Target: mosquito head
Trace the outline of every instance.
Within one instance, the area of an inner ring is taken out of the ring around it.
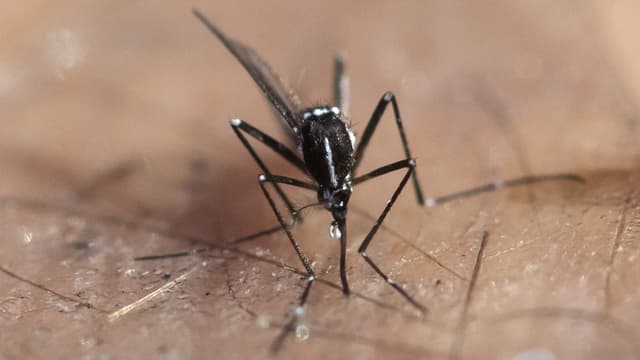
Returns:
[[[347,206],[352,192],[352,188],[350,182],[346,182],[338,188],[320,188],[318,192],[318,200],[324,204],[326,209],[330,211],[336,221],[341,222],[346,219],[347,210]]]

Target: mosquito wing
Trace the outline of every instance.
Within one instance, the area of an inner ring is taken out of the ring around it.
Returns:
[[[271,68],[254,50],[238,41],[229,38],[223,33],[199,11],[194,9],[193,14],[216,36],[244,67],[264,93],[268,99],[288,125],[297,137],[297,130],[300,126],[297,116],[299,112],[298,103],[293,96],[282,83],[278,76],[273,72]]]

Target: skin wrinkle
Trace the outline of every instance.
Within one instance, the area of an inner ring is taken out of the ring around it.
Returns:
[[[622,320],[618,319],[603,311],[592,311],[580,308],[546,307],[540,307],[531,309],[519,309],[500,314],[493,316],[484,317],[474,316],[470,319],[470,322],[487,322],[493,325],[502,322],[516,321],[520,319],[555,318],[570,320],[579,320],[595,324],[601,326],[608,326],[617,333],[621,334],[625,340],[633,350],[634,355],[640,354],[640,344],[637,340],[640,336],[640,334]]]
[[[264,261],[265,260],[259,257],[251,257],[253,258],[260,261]],[[296,272],[294,268],[289,266],[287,270]],[[106,216],[107,220],[118,220],[117,218],[107,217]],[[336,284],[333,284],[337,290],[340,287]],[[280,262],[276,264],[273,265],[280,266],[281,266]],[[135,226],[139,229],[141,228],[139,226]],[[245,255],[253,255],[249,253]],[[314,333],[316,331],[315,327],[314,329]],[[473,227],[473,225],[470,226]],[[85,215],[87,214],[82,214]],[[392,230],[394,229],[389,229]]]
[[[611,251],[607,267],[604,287],[605,297],[604,308],[606,312],[611,312],[611,277],[616,258],[622,237],[626,229],[628,213],[632,205],[631,203],[634,193],[632,192],[625,197],[618,219],[615,231],[611,241]]]
[[[335,332],[313,326],[311,331],[316,335],[339,342],[353,343],[362,344],[373,348],[400,351],[407,353],[413,353],[417,355],[426,356],[432,355],[434,353],[427,348],[414,346],[396,342],[391,342],[386,339],[369,338],[346,333]],[[239,308],[246,313],[252,318],[257,319],[258,317],[257,313],[244,305],[236,296],[230,277],[228,266],[223,263],[223,268],[225,272],[225,282],[229,295]],[[287,325],[286,323],[269,320],[268,328],[278,328],[282,331]]]
[[[269,264],[295,273],[302,276],[306,276],[306,273],[288,264],[256,255],[250,252],[239,249],[232,246],[228,247],[221,245],[210,243],[203,239],[196,237],[182,234],[122,219],[115,216],[110,216],[92,215],[69,208],[65,208],[39,201],[6,197],[0,199],[0,203],[15,203],[35,209],[46,210],[56,213],[57,210],[62,211],[68,215],[72,214],[111,224],[123,226],[132,231],[147,231],[170,238],[180,238],[186,240],[192,244],[202,243],[208,245],[213,249],[230,251],[251,259]],[[354,291],[351,295],[357,298],[364,300],[381,308],[401,314],[405,314],[407,320],[413,319],[414,321],[423,322],[421,317],[417,317],[396,307],[381,302]],[[341,286],[325,279],[317,276],[316,281],[335,289],[341,290]]]
[[[559,311],[556,311],[556,315],[560,318],[567,317],[572,318],[571,312],[574,310],[570,309],[562,309],[563,311],[567,311],[568,314],[564,314]],[[105,220],[113,222],[118,220],[118,218],[106,216]],[[474,321],[483,321],[482,318],[477,318],[471,315],[469,322]],[[15,199],[4,199],[4,203],[15,203]],[[264,261],[264,259],[260,259],[260,257],[252,256],[249,252],[246,256],[261,260],[258,261]],[[61,208],[53,206],[50,210],[56,211]],[[145,228],[136,224],[138,226],[134,226],[139,230]],[[27,205],[34,205],[33,202],[26,201]],[[279,267],[281,264],[274,261],[274,265]],[[294,268],[289,267],[288,271],[295,271]],[[336,284],[332,284],[338,289],[340,287]],[[87,214],[80,213],[84,216]],[[45,205],[40,203],[39,205]],[[314,328],[314,334],[316,331]]]
[[[384,223],[380,226],[380,230],[387,231],[397,237],[403,242],[413,249],[417,251],[428,259],[432,261],[445,270],[455,276],[455,277],[464,281],[468,281],[463,275],[459,274],[452,269],[448,267],[441,262],[435,257],[431,255],[427,252],[402,235],[401,233],[387,225]],[[375,221],[377,218],[373,216],[364,210],[356,206],[353,206],[353,211],[371,220]]]
[[[485,230],[483,233],[479,249],[477,253],[476,259],[466,295],[464,300],[463,307],[456,330],[456,335],[451,344],[449,356],[450,360],[458,359],[464,346],[466,329],[468,325],[468,314],[476,284],[479,273],[481,268],[481,264],[484,257],[484,252],[488,241],[489,233]]]
[[[420,214],[404,197],[383,238],[390,241],[371,249],[398,279],[410,279],[407,284],[433,310],[431,319],[449,327],[440,333],[355,298],[341,300],[339,290],[318,286],[309,317],[312,336],[307,342],[290,342],[280,358],[353,358],[446,359],[463,304],[482,228],[461,232],[486,205],[491,234],[469,310],[462,357],[477,359],[510,359],[542,345],[559,358],[636,358],[640,353],[637,340],[638,292],[634,283],[638,261],[636,208],[627,212],[624,226],[618,222],[624,196],[637,184],[618,181],[630,173],[638,173],[639,131],[637,55],[627,45],[639,28],[632,20],[639,9],[603,4],[570,3],[536,2],[489,4],[433,2],[401,6],[387,2],[299,6],[243,4],[202,8],[234,36],[261,51],[284,76],[307,71],[304,81],[310,99],[329,99],[331,50],[344,48],[353,66],[353,119],[364,126],[376,99],[386,89],[395,91],[421,174],[428,189],[457,189],[454,183],[478,184],[491,172],[496,177],[523,170],[523,159],[534,173],[544,169],[574,169],[583,173],[621,172],[605,182],[579,187],[552,184],[460,201]],[[250,77],[189,16],[189,4],[122,7],[56,3],[67,21],[60,24],[59,11],[46,11],[51,5],[34,5],[20,10],[6,2],[7,15],[26,11],[26,16],[8,16],[6,26],[16,38],[5,45],[6,60],[1,72],[7,122],[1,147],[16,152],[2,155],[5,160],[2,194],[44,199],[76,207],[78,212],[107,213],[156,228],[216,242],[275,223],[256,194],[255,169],[230,130],[227,121],[236,115],[281,136],[286,122],[268,118],[279,110],[267,105]],[[236,307],[222,281],[228,280],[242,304],[262,315],[278,316],[291,309],[281,306],[298,291],[300,266],[285,245],[282,230],[239,248],[258,257],[220,249],[189,258],[150,263],[133,262],[132,256],[191,248],[192,239],[95,221],[90,217],[64,217],[10,206],[3,208],[2,220],[8,225],[0,264],[24,277],[70,296],[82,289],[81,299],[108,309],[163,283],[165,277],[123,277],[120,269],[168,270],[173,279],[189,264],[203,261],[209,264],[178,291],[113,327],[101,326],[100,314],[82,310],[67,314],[43,306],[43,301],[73,309],[74,305],[1,274],[0,282],[16,296],[30,296],[5,307],[14,313],[39,308],[21,319],[10,316],[1,337],[20,345],[0,351],[6,357],[203,357],[213,349],[221,358],[265,357],[274,329],[263,329]],[[79,35],[86,61],[60,81],[49,70],[47,35],[60,29]],[[295,231],[313,247],[331,252],[328,257],[317,257],[316,272],[339,284],[335,269],[326,275],[317,270],[337,261],[319,214],[313,214]],[[357,290],[407,310],[413,310],[377,285],[350,245],[349,274]],[[484,81],[511,116],[505,130],[491,114],[485,114],[467,87],[474,79]],[[86,181],[119,160],[140,159],[143,171],[111,185],[85,186]],[[390,120],[372,142],[365,166],[399,153]],[[199,154],[210,166],[190,195],[182,185],[190,159]],[[578,314],[580,305],[603,313],[603,299],[631,332],[624,332],[601,314]],[[387,188],[374,184],[353,205],[372,209]],[[352,210],[352,234],[359,237],[369,221]],[[427,259],[429,253],[467,279],[464,283]],[[49,333],[50,342],[37,342],[36,326],[62,330]],[[225,279],[221,262],[209,256],[224,251],[231,278]],[[623,228],[618,253],[613,245],[616,225]],[[300,204],[316,197],[300,193],[291,199]],[[94,274],[85,265],[90,261],[104,270]],[[89,194],[90,202],[73,194],[79,190]],[[279,172],[289,165],[280,162],[271,169]],[[533,210],[527,203],[533,194],[538,200]],[[381,344],[412,343],[385,349]],[[73,337],[81,332],[98,340]],[[532,223],[539,219],[542,233]],[[121,283],[127,293],[116,293]]]
[[[9,270],[4,267],[0,267],[0,271],[6,275],[18,281],[29,285],[33,287],[49,293],[53,295],[62,300],[71,302],[75,303],[79,307],[83,307],[89,309],[93,309],[101,313],[109,313],[105,310],[97,308],[89,302],[85,302],[81,300],[74,297],[69,296],[62,294],[43,285],[30,280],[19,275]]]
[[[525,148],[523,139],[512,125],[513,123],[512,118],[507,107],[490,88],[481,83],[474,85],[474,96],[481,109],[485,111],[490,119],[495,123],[509,143],[512,150],[515,154],[520,170],[524,176],[531,175],[532,171],[530,163],[529,157]],[[539,218],[539,210],[536,201],[535,195],[530,186],[525,186],[528,200],[532,208],[532,216],[535,221],[536,230],[541,237],[544,233]]]
[[[427,348],[417,347],[407,344],[392,342],[370,338],[355,336],[346,336],[343,334],[335,333],[325,330],[313,328],[314,333],[327,338],[335,339],[339,339],[344,342],[352,342],[362,344],[376,348],[393,350],[419,354],[425,356],[432,354],[433,352]],[[81,302],[77,300],[58,293],[55,291],[16,275],[1,267],[0,271],[8,275],[28,284],[39,288],[65,300],[74,302],[87,308],[96,310],[106,315],[110,314],[109,311],[98,309],[88,303]],[[58,208],[54,205],[33,201],[11,198],[13,199],[1,198],[0,202],[16,202],[22,205],[35,206],[42,210],[47,210],[55,212],[56,209],[71,213],[72,209]],[[269,260],[238,249],[225,249],[237,253],[249,258],[268,263],[303,276],[305,273],[292,267],[287,265],[283,266],[280,262]],[[238,307],[254,318],[257,316],[254,311],[244,306],[235,295],[228,278],[224,279],[232,299],[237,303]],[[401,310],[391,307],[362,295],[356,292],[351,292],[354,297],[367,301],[383,309],[391,310],[401,314]],[[317,277],[316,281],[329,286],[339,291],[341,290],[340,285],[325,280]],[[120,223],[117,217],[107,216],[97,220],[106,220],[111,223]],[[272,322],[273,327],[283,328],[287,325],[283,323]],[[120,222],[128,227],[135,223],[125,221]],[[146,226],[138,225],[136,230],[144,230]],[[88,216],[83,213],[77,213],[74,215],[84,216]],[[407,320],[414,319],[418,319],[411,315]],[[228,268],[224,267],[225,271],[228,275]],[[159,234],[163,233],[159,231],[153,231]],[[433,323],[428,326],[438,326]],[[171,237],[176,235],[164,234]],[[422,320],[417,322],[425,324]],[[196,238],[190,238],[191,241]]]

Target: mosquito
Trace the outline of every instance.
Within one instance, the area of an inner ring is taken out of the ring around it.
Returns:
[[[335,58],[334,89],[334,105],[300,107],[296,96],[284,85],[266,62],[251,48],[227,36],[198,10],[194,9],[193,14],[227,49],[241,64],[253,79],[286,125],[288,134],[297,146],[296,152],[245,121],[235,118],[230,121],[231,128],[262,171],[258,178],[258,183],[278,222],[279,226],[233,241],[237,243],[278,231],[284,231],[304,268],[306,275],[306,284],[299,298],[292,318],[285,326],[274,347],[276,349],[304,313],[304,308],[316,276],[310,260],[292,234],[291,229],[294,223],[300,221],[300,210],[296,210],[280,185],[286,185],[316,192],[318,202],[312,205],[322,206],[331,213],[333,219],[329,228],[330,236],[338,240],[340,249],[339,268],[342,291],[347,297],[350,293],[346,267],[346,261],[348,237],[347,226],[348,203],[355,187],[369,180],[398,171],[405,171],[402,178],[371,228],[359,246],[357,251],[367,264],[390,286],[423,315],[427,313],[427,308],[415,299],[388,275],[366,252],[373,239],[408,182],[412,180],[417,203],[421,206],[431,206],[456,199],[511,186],[549,180],[564,179],[582,181],[578,176],[565,174],[525,177],[513,180],[493,183],[442,197],[425,199],[416,172],[416,161],[411,153],[396,98],[392,92],[385,92],[379,100],[358,142],[346,115],[348,104],[348,82],[345,74],[343,57],[338,53]],[[358,170],[370,140],[390,104],[404,152],[404,158],[359,175]],[[247,136],[261,142],[307,176],[306,180],[271,173],[266,165],[249,142]],[[267,189],[267,184],[271,184],[293,218],[293,222],[287,224],[272,195]],[[142,257],[137,260],[145,260],[196,254],[208,249],[199,249],[188,252]]]

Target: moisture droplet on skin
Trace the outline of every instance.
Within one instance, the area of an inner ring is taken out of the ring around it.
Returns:
[[[99,343],[99,340],[96,338],[91,337],[87,338],[84,338],[80,340],[80,344],[83,346],[88,347],[93,347]]]
[[[28,244],[32,242],[33,238],[33,234],[30,230],[29,232],[26,227],[23,227],[23,240],[25,244]]]
[[[125,271],[125,275],[129,277],[132,277],[136,275],[136,269],[132,268],[130,268]]]
[[[300,341],[304,341],[308,339],[310,335],[309,328],[304,325],[298,325],[296,328],[296,338]]]
[[[269,327],[270,325],[271,320],[270,319],[268,316],[258,316],[256,320],[258,327],[265,329]]]
[[[86,52],[84,46],[79,36],[76,32],[66,29],[57,29],[48,33],[45,46],[44,56],[53,73],[60,79],[65,79],[71,71],[84,61]]]

